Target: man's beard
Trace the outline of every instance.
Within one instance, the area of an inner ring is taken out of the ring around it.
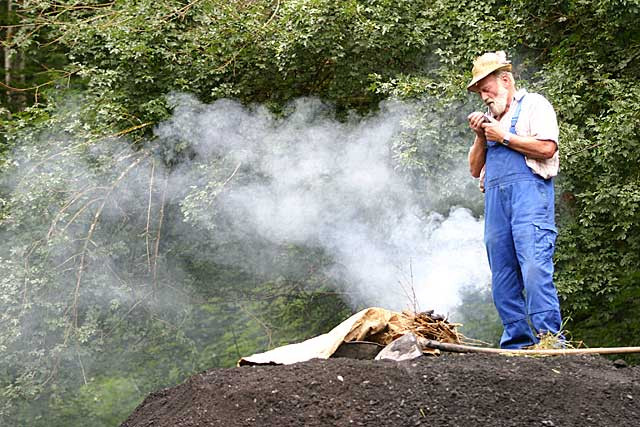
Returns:
[[[502,115],[505,111],[507,107],[508,95],[508,90],[500,84],[498,86],[498,92],[496,97],[492,99],[488,99],[487,104],[491,112],[494,117],[498,117]]]

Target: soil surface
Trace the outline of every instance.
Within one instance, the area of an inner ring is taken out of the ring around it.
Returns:
[[[267,366],[212,370],[193,376],[183,384],[151,394],[122,425],[126,427],[227,426],[584,426],[640,426],[640,366],[631,367],[596,356],[573,356],[540,358],[448,353],[437,357],[422,357],[406,362],[376,361],[340,358],[312,361],[286,366]]]

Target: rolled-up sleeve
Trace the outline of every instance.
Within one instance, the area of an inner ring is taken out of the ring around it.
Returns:
[[[539,94],[530,94],[527,96],[535,96],[534,102],[532,104],[532,109],[529,117],[530,121],[530,127],[531,135],[537,139],[542,140],[550,140],[558,144],[559,138],[559,130],[555,111],[549,101]]]
[[[546,179],[556,176],[559,170],[559,130],[556,114],[552,105],[544,96],[534,93],[528,93],[525,99],[528,103],[526,115],[526,123],[522,124],[523,128],[520,129],[523,135],[531,136],[537,139],[554,141],[558,147],[558,149],[550,159],[534,159],[526,157],[526,164],[531,168],[533,172],[541,176]],[[523,113],[525,109],[523,105]]]

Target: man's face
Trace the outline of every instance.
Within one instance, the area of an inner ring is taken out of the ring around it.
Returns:
[[[493,115],[497,117],[502,115],[505,111],[507,107],[509,91],[508,90],[507,83],[502,79],[495,75],[490,75],[479,81],[477,85],[478,89],[478,93],[481,97],[483,101],[489,108]]]

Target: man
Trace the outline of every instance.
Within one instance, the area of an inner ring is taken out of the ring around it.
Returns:
[[[468,117],[469,125],[475,134],[475,139],[469,153],[470,172],[473,177],[481,177],[485,193],[485,243],[492,275],[492,290],[494,302],[504,327],[500,344],[502,348],[517,349],[538,343],[538,335],[561,332],[561,318],[557,294],[553,281],[553,256],[557,232],[554,219],[554,190],[553,177],[558,173],[558,127],[553,106],[542,96],[522,89],[516,90],[510,64],[504,51],[485,53],[475,60],[472,72],[473,78],[466,89],[478,94],[491,113],[472,112]],[[529,327],[529,320],[535,332]]]

